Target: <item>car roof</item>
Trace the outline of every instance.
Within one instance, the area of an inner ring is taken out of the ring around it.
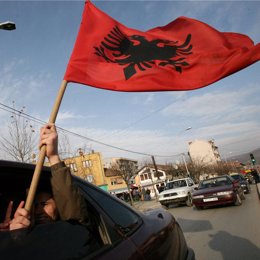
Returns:
[[[185,178],[179,178],[168,181],[167,183],[172,182],[183,180],[191,179],[187,177]]]
[[[245,176],[243,174],[239,173],[234,173],[229,175],[232,177],[230,178],[234,177],[232,178],[237,178],[239,175],[240,179],[242,178],[243,179],[245,179]]]
[[[31,182],[32,177],[34,172],[35,166],[36,165],[22,162],[8,161],[4,160],[0,160],[0,190],[13,189],[14,189],[18,188],[19,189],[27,187],[28,188]],[[40,182],[41,185],[43,185],[49,181],[51,173],[50,168],[50,167],[43,166],[41,173]]]
[[[215,179],[219,179],[225,177],[231,179],[232,179],[231,176],[230,176],[226,174],[224,175],[220,175],[206,179],[205,179],[200,182],[215,180]]]

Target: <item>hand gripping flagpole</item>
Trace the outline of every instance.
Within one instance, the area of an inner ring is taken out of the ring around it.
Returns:
[[[45,159],[46,153],[46,145],[43,145],[40,150],[39,157],[35,168],[30,187],[26,201],[25,205],[25,209],[29,211],[30,211],[35,197],[36,191],[39,181],[42,168]],[[66,89],[67,83],[67,81],[63,80],[62,82],[57,96],[49,119],[49,123],[55,123],[61,102]]]

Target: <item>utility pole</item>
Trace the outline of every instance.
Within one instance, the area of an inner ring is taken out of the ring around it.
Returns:
[[[188,177],[190,177],[190,173],[188,169],[185,157],[183,153],[181,155],[185,166]]]
[[[151,156],[155,170],[156,175],[158,179],[159,181],[160,179],[158,172],[157,166],[153,155]],[[155,189],[152,175],[151,173],[151,178],[152,182],[155,195],[156,199],[157,202],[158,200],[158,198],[157,193]]]
[[[157,167],[154,157],[155,156],[151,156],[152,158],[153,164],[155,169],[156,175],[156,176],[158,179],[159,181],[160,179]]]

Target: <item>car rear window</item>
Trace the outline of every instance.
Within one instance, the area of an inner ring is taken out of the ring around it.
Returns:
[[[185,180],[180,180],[176,181],[170,182],[166,184],[166,189],[172,189],[176,188],[185,187],[187,186],[187,184]]]
[[[228,185],[232,184],[231,183],[231,180],[226,177],[217,177],[219,178],[214,178],[202,181],[200,185],[199,186],[200,189],[208,188],[213,187]]]

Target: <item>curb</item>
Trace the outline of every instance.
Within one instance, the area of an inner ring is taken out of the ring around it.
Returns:
[[[258,194],[259,200],[260,198],[260,183],[256,183],[256,186]]]

